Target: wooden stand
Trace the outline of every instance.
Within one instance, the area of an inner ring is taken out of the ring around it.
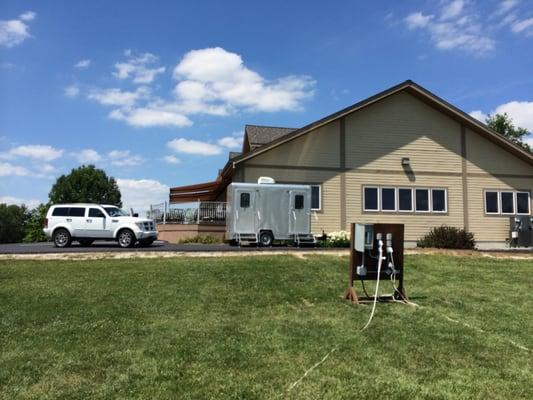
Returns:
[[[392,234],[392,243],[395,268],[398,272],[396,275],[396,281],[398,286],[391,295],[378,297],[378,301],[382,302],[399,301],[408,301],[403,283],[404,271],[403,267],[404,259],[404,224],[373,224],[374,232],[374,238],[377,233],[382,233],[383,247],[384,255],[386,255],[386,233]],[[367,273],[364,277],[357,274],[357,266],[363,264],[363,253],[355,251],[355,223],[351,223],[350,248],[349,275],[349,286],[344,295],[345,299],[349,300],[354,304],[373,302],[373,297],[358,297],[354,282],[359,281],[363,284],[363,281],[372,280],[377,280],[377,274],[378,260],[374,258],[368,257],[364,260]],[[390,281],[390,276],[385,273],[387,266],[385,261],[382,266],[380,277],[380,282],[386,282]]]

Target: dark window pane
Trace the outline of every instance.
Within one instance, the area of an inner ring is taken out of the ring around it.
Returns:
[[[295,195],[294,200],[294,208],[299,210],[304,208],[304,196],[302,195]]]
[[[517,213],[522,214],[529,214],[530,212],[529,203],[530,205],[530,197],[528,192],[519,192],[516,194],[517,198]]]
[[[241,193],[240,196],[240,207],[243,208],[249,208],[250,206],[250,193]]]
[[[429,190],[427,189],[416,189],[415,192],[416,207],[416,211],[429,211]]]
[[[485,205],[486,213],[497,213],[499,212],[498,205],[498,193],[496,192],[485,192]]]
[[[68,211],[69,211],[68,207],[58,207],[53,210],[52,216],[68,216]]]
[[[501,192],[501,211],[502,213],[513,214],[514,212],[514,197],[512,192]]]
[[[402,211],[412,211],[412,191],[411,189],[407,189],[403,188],[405,189],[399,189],[398,191],[399,203],[399,210]]]
[[[311,186],[311,209],[319,209],[321,208],[320,201],[320,186]]]
[[[74,217],[84,217],[85,213],[85,208],[76,207],[72,207],[69,211],[69,216]]]
[[[89,217],[99,218],[103,218],[104,216],[104,214],[99,209],[91,208],[89,210]]]
[[[378,209],[378,192],[377,188],[364,188],[364,210],[368,210],[377,211]]]
[[[382,188],[381,191],[381,209],[385,211],[394,211],[396,208],[395,189],[393,188]]]
[[[436,212],[444,212],[446,211],[446,207],[445,190],[439,189],[435,189],[433,190],[432,191],[432,210]]]

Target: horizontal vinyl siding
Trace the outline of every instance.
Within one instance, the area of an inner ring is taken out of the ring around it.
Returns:
[[[335,172],[326,171],[294,170],[283,169],[263,168],[248,167],[246,168],[245,181],[252,183],[257,181],[260,176],[268,176],[273,178],[278,182],[311,183],[317,183],[322,185],[322,210],[317,212],[312,216],[311,223],[313,233],[319,234],[323,231],[330,232],[339,230],[340,224],[340,175]]]
[[[497,145],[484,138],[478,134],[467,129],[466,134],[467,173],[481,173],[504,174],[516,174],[533,175],[533,167]]]
[[[461,172],[461,149],[460,124],[407,93],[398,93],[367,108],[346,117],[346,167],[351,168],[358,168],[386,170],[401,170],[401,157],[409,157],[413,171],[420,171]]]
[[[254,164],[323,167],[339,167],[339,120],[309,132],[309,133],[266,152],[253,158]]]
[[[347,193],[347,224],[355,222],[360,223],[405,223],[405,240],[417,240],[429,231],[432,227],[444,224],[461,228],[463,227],[463,217],[462,186],[461,179],[456,177],[442,177],[420,176],[416,177],[416,182],[411,182],[405,176],[397,175],[362,173],[355,171],[346,173]],[[448,214],[382,212],[378,213],[362,212],[362,185],[369,186],[393,186],[447,188]]]
[[[509,237],[509,216],[486,216],[484,212],[484,190],[488,189],[505,190],[533,190],[533,179],[529,178],[511,178],[499,179],[492,176],[480,177],[476,177],[468,176],[468,191],[469,207],[468,205],[470,231],[474,233],[476,240],[483,241],[503,241]]]

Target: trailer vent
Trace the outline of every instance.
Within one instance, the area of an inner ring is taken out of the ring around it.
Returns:
[[[275,184],[275,180],[273,178],[269,177],[259,177],[257,183],[260,184]]]

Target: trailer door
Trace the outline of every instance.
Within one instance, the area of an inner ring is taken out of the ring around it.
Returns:
[[[235,228],[235,233],[256,233],[256,221],[255,198],[255,190],[239,189],[235,191],[236,196]]]
[[[309,208],[309,205],[304,203],[310,199],[308,199],[305,192],[301,191],[296,191],[290,190],[289,224],[289,234],[306,234],[310,232],[309,225],[309,216],[308,212]]]

